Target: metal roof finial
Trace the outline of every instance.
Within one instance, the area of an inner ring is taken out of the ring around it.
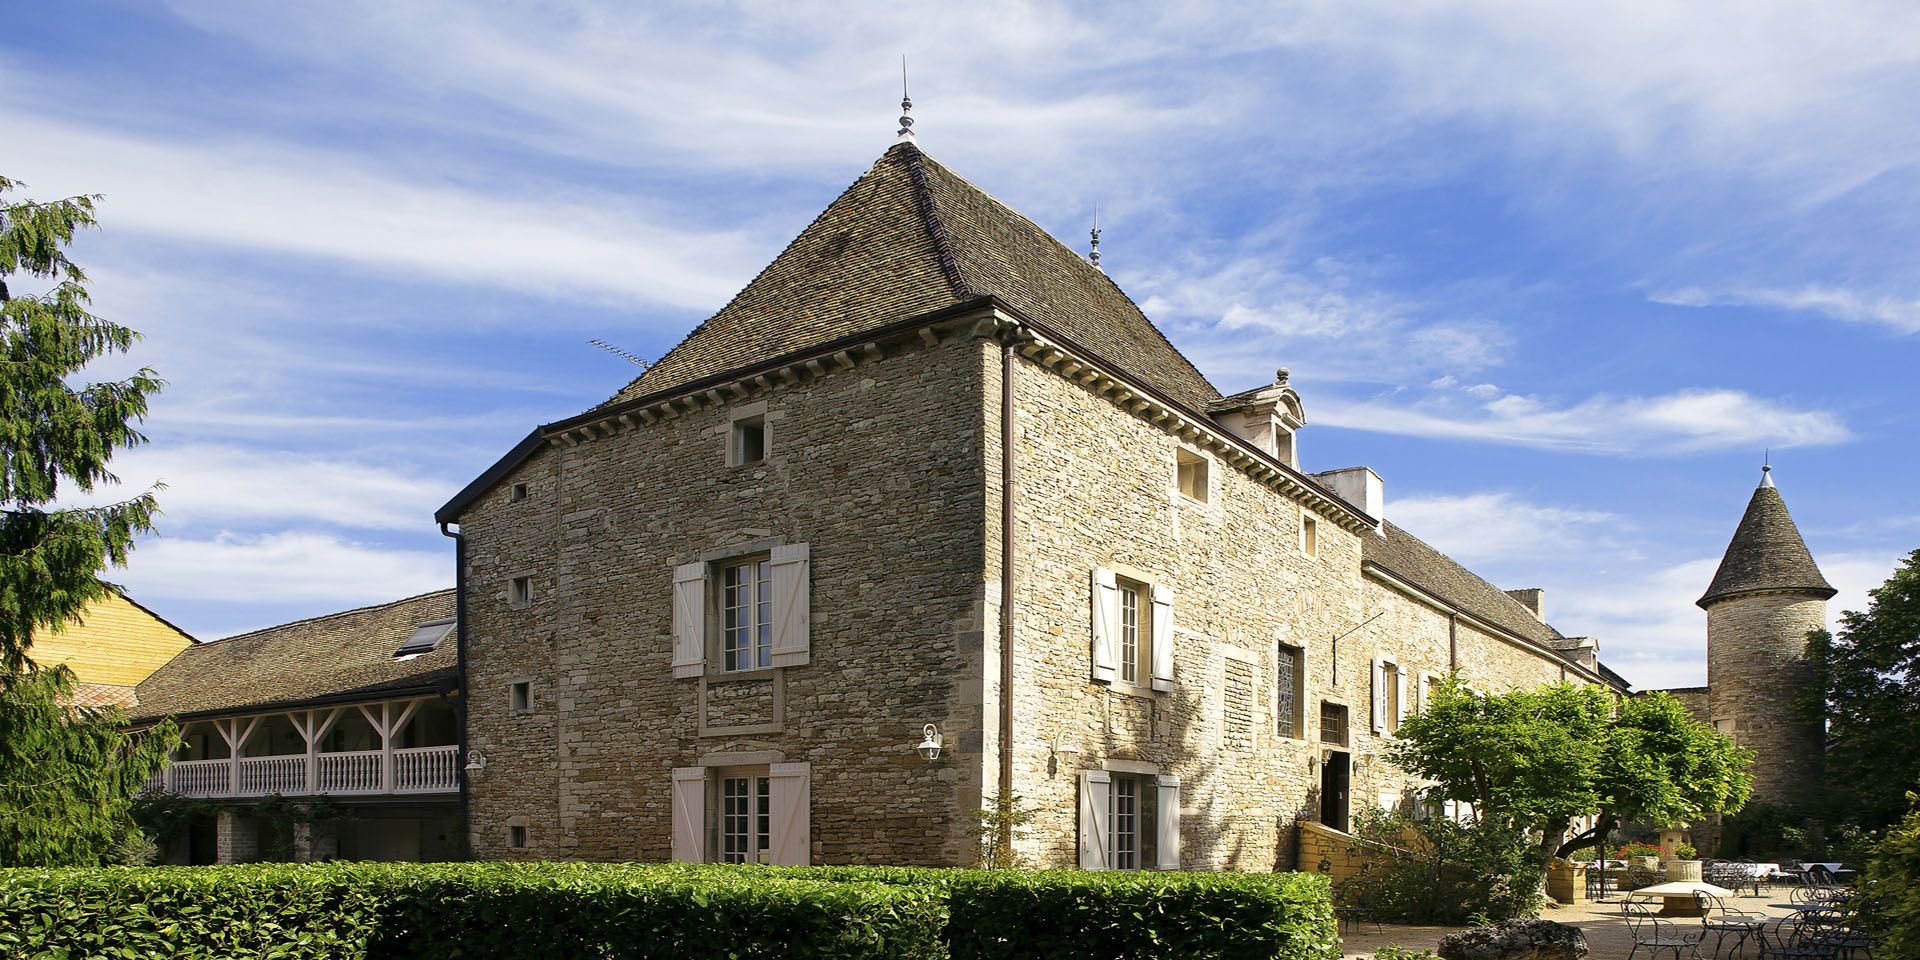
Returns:
[[[914,122],[911,113],[912,103],[908,93],[906,55],[901,56],[902,66],[902,84],[903,94],[901,102],[901,109],[902,113],[899,119],[900,127],[896,134],[896,143],[909,142],[915,142],[915,135],[912,128]]]
[[[1099,250],[1101,231],[1098,225],[1098,207],[1097,202],[1094,207],[1092,226],[1090,230],[1090,252],[1088,258],[1092,266],[1098,270],[1104,270],[1101,266],[1101,255]]]
[[[1771,470],[1770,461],[1770,448],[1763,448],[1763,477],[1761,483],[1761,487],[1773,487],[1774,485],[1770,475]]]

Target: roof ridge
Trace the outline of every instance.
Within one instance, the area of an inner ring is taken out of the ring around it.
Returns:
[[[828,203],[770,259],[720,308],[709,314],[661,357],[663,359],[701,333],[714,320],[724,314],[752,289],[760,279],[774,269],[786,254],[791,250],[844,199],[883,164],[888,161],[891,149],[878,158]],[[651,367],[623,385],[594,409],[615,403],[651,372]]]
[[[196,647],[204,647],[233,640],[247,639],[258,635],[291,627],[394,607],[406,603],[439,595],[456,593],[457,588],[448,587],[394,600],[305,618],[255,629],[247,632],[196,643]]]
[[[960,264],[953,254],[950,236],[932,198],[929,180],[924,163],[933,161],[911,142],[896,145],[904,158],[918,208],[930,239],[934,246],[938,263],[954,294],[963,299],[969,299],[977,295],[965,276]]]

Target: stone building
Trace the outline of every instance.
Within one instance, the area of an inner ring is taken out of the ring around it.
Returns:
[[[1539,590],[1501,591],[1387,520],[1381,478],[1364,467],[1313,471],[1301,449],[1308,408],[1281,370],[1272,384],[1223,396],[1098,268],[906,141],[891,148],[723,308],[606,404],[536,430],[436,514],[458,533],[462,687],[467,693],[469,841],[478,857],[965,865],[975,857],[974,814],[1005,787],[1039,811],[1020,853],[1041,866],[1186,869],[1293,867],[1297,819],[1343,828],[1362,806],[1408,802],[1420,786],[1382,760],[1385,739],[1449,670],[1483,691],[1574,679],[1624,689],[1589,639],[1565,637],[1546,622]]]
[[[446,641],[455,631],[455,591],[443,590],[394,602],[317,617],[187,647],[138,684],[130,714],[137,724],[171,717],[180,723],[185,744],[148,788],[211,802],[220,809],[185,832],[161,855],[170,863],[235,863],[261,859],[455,860],[465,854],[459,805],[460,729],[456,645]],[[341,816],[265,817],[259,803],[269,797],[285,798],[301,809],[324,797]]]
[[[1792,703],[1814,678],[1804,650],[1809,631],[1827,626],[1826,603],[1836,592],[1820,572],[1767,468],[1750,500],[1711,583],[1697,603],[1707,614],[1708,685],[1669,691],[1687,703],[1694,716],[1756,752],[1752,802],[1792,806],[1805,802],[1820,785],[1824,764],[1825,740],[1822,724],[1797,717]],[[1697,838],[1712,842],[1714,832],[1709,824]]]

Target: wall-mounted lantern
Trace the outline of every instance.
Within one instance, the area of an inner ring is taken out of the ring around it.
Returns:
[[[936,760],[939,756],[943,745],[943,738],[935,724],[929,723],[923,727],[923,738],[916,748],[921,755],[929,762]]]
[[[469,750],[468,759],[464,769],[470,775],[477,773],[485,769],[486,765],[486,758],[477,750]]]

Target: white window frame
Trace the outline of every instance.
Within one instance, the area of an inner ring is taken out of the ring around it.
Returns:
[[[1117,619],[1114,625],[1115,639],[1116,680],[1124,685],[1150,687],[1153,658],[1153,622],[1152,584],[1120,575],[1117,579]],[[1129,610],[1129,598],[1133,606]]]
[[[725,432],[725,461],[730,468],[758,466],[764,464],[772,453],[774,440],[772,426],[776,416],[771,414],[765,400],[741,405],[731,410]],[[746,432],[749,428],[757,429],[760,437],[760,457],[751,460],[746,458],[745,442]]]
[[[772,854],[772,778],[768,767],[722,769],[714,779],[714,786],[715,862],[741,864],[749,863],[762,864],[770,863]],[[739,841],[739,848],[733,846],[736,837]]]
[[[1404,678],[1403,672],[1396,661],[1386,660],[1382,664],[1382,675],[1381,694],[1384,700],[1383,707],[1384,728],[1386,733],[1394,733],[1404,719],[1402,708]]]
[[[1114,773],[1109,786],[1109,809],[1107,818],[1109,869],[1120,871],[1138,871],[1141,867],[1144,833],[1141,828],[1144,806],[1142,795],[1145,777],[1126,773]]]
[[[721,673],[731,674],[772,668],[773,664],[774,607],[772,561],[770,554],[758,553],[718,561],[714,601],[717,638],[716,662]],[[732,618],[737,610],[747,615],[744,625],[738,625]],[[736,635],[743,631],[745,643],[737,648],[734,644]],[[737,584],[734,579],[742,570],[748,574],[745,581]],[[734,653],[745,654],[742,662],[731,659]]]

